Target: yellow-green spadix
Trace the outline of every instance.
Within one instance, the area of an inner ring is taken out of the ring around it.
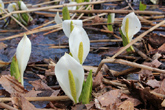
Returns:
[[[82,65],[78,62],[72,57],[68,54],[66,53],[65,55],[61,57],[59,61],[57,63],[55,67],[55,75],[62,89],[65,93],[74,103],[78,103],[78,100],[80,96],[82,89],[82,87],[84,79],[84,71]]]
[[[82,21],[83,20],[68,20],[64,20],[62,23],[62,27],[65,34],[68,38],[69,38],[71,31],[70,26],[71,28],[70,23],[71,25],[71,21],[73,22],[73,25],[81,27],[83,26]]]
[[[85,60],[90,50],[90,41],[86,32],[82,27],[75,25],[74,26],[73,31],[71,33],[69,37],[69,47],[70,51],[72,54],[73,58],[75,58],[79,63],[80,61],[80,65],[81,63],[82,65]]]
[[[31,42],[27,36],[25,34],[24,36],[19,43],[16,50],[16,56],[18,63],[18,65],[21,76],[22,79],[21,80],[23,86],[23,75],[26,68],[27,64],[28,63],[31,52]]]
[[[131,41],[133,37],[136,33],[140,31],[141,27],[141,24],[138,18],[135,14],[136,13],[132,12],[131,13],[125,16],[122,22],[122,26],[121,29],[123,33],[125,36],[125,37],[129,38],[129,41]]]
[[[16,3],[10,3],[7,8],[7,9],[10,13],[14,11],[17,11],[18,9],[18,7]],[[14,17],[18,18],[18,14],[13,14]]]

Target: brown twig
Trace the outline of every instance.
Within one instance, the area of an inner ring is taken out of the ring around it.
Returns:
[[[34,7],[38,7],[44,5],[51,4],[52,3],[62,1],[60,0],[54,0],[52,1],[45,2],[38,4],[31,6]]]
[[[29,101],[58,101],[61,100],[59,101],[65,100],[69,100],[71,99],[67,96],[58,96],[54,97],[24,97]],[[11,98],[0,98],[0,101],[4,102],[9,101],[11,101]]]
[[[0,19],[0,20],[10,16],[13,14],[20,13],[26,13],[30,12],[39,11],[51,9],[58,8],[66,6],[70,7],[68,6],[78,6],[85,5],[98,4],[107,2],[111,2],[115,1],[113,2],[118,1],[123,1],[121,0],[104,0],[102,1],[90,2],[86,2],[74,4],[70,4],[58,5],[46,7],[37,8],[33,9],[31,9],[24,11],[15,11],[7,14],[1,18]],[[79,11],[81,11],[80,9]],[[75,11],[74,13],[76,13]]]
[[[150,67],[142,64],[138,64],[134,62],[126,61],[127,60],[117,59],[110,58],[108,59],[103,59],[99,65],[95,75],[97,75],[97,74],[100,70],[103,64],[108,63],[117,63],[130,66],[137,68],[146,69],[147,70],[154,71],[162,73],[165,73],[165,70],[163,70],[156,68]]]
[[[131,68],[124,70],[120,72],[116,72],[112,74],[117,77],[117,76],[126,75],[131,74],[129,73],[134,73],[140,70],[137,68]]]
[[[70,13],[114,13],[123,14],[127,14],[131,12],[134,12],[131,10],[69,10]],[[163,12],[155,11],[134,11],[136,14],[141,14],[145,15],[143,14],[150,15],[163,15],[164,13]],[[58,12],[56,11],[62,12],[62,10],[58,9],[50,9],[47,11],[54,12]]]
[[[103,83],[108,84],[114,86],[120,86],[125,88],[128,87],[124,84],[122,84],[118,82],[111,81],[107,79],[104,78],[102,79]]]
[[[17,109],[12,107],[6,104],[1,102],[0,105],[1,108],[4,108],[10,110],[19,110]]]
[[[134,48],[136,53],[138,53],[142,58],[147,60],[148,61],[152,61],[152,59],[150,58],[145,54],[141,51],[135,47]]]

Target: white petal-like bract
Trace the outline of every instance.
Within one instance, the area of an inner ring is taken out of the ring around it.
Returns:
[[[28,63],[31,52],[31,42],[29,38],[25,35],[24,36],[19,43],[16,50],[16,57],[18,61],[19,70],[22,78],[21,80],[22,80],[21,82],[23,83],[23,76],[24,72],[26,68],[27,64]]]
[[[65,34],[69,39],[69,37],[71,32],[70,27],[70,25],[71,21],[74,23],[72,24],[82,27],[83,25],[82,20],[68,20],[64,20],[62,23],[62,27]]]
[[[125,16],[122,22],[122,26],[121,29],[124,35],[126,36],[125,25],[126,27],[126,20],[128,17],[129,21],[128,32],[128,36],[130,40],[131,41],[133,37],[136,33],[140,31],[141,27],[141,24],[138,18],[135,14],[136,13],[132,12],[131,13]]]
[[[70,6],[69,5],[68,10],[76,10],[77,6]],[[71,2],[68,4],[77,4],[77,2]]]
[[[157,4],[158,2],[158,0],[150,0],[153,4]]]
[[[90,41],[86,32],[82,27],[74,25],[74,28],[69,37],[69,47],[70,51],[75,59],[79,62],[80,62],[78,57],[79,49],[80,42],[84,43],[83,44],[83,56],[82,63],[84,62],[90,50]]]
[[[69,79],[68,75],[68,71],[71,70],[72,73],[75,81],[76,93],[76,98],[77,102],[79,102],[78,100],[80,96],[82,89],[82,87],[84,79],[84,70],[81,64],[78,62],[72,57],[68,54],[66,53],[65,55],[61,57],[59,61],[57,63],[55,67],[55,74],[57,79],[59,83],[59,84],[65,93],[71,100],[75,102],[71,94]]]
[[[21,10],[28,10],[27,6],[26,5],[23,1],[19,1],[21,6]]]
[[[61,24],[62,22],[62,20],[60,16],[59,17],[59,13],[58,11],[55,17],[55,19],[54,19],[57,24]]]
[[[111,23],[114,23],[115,19],[115,13],[111,13]]]
[[[2,0],[0,0],[0,6],[3,10],[4,8],[4,4]]]
[[[10,13],[14,11],[17,11],[18,7],[16,3],[10,3],[7,8]],[[17,14],[13,14],[14,17],[18,18],[18,15]]]

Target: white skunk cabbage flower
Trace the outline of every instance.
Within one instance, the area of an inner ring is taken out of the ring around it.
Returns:
[[[26,5],[23,1],[18,1],[20,2],[20,6],[21,10],[28,10],[27,6]]]
[[[80,65],[81,63],[82,65],[85,60],[90,50],[90,41],[86,32],[81,26],[74,25],[73,31],[71,33],[69,37],[69,48],[71,53],[74,59],[75,58],[79,63],[80,61]]]
[[[158,2],[158,0],[150,0],[153,4],[157,4]]]
[[[61,24],[62,22],[62,20],[60,16],[59,17],[59,13],[58,11],[54,19],[57,24]]]
[[[76,10],[77,6],[68,6],[68,10]],[[77,4],[77,2],[71,2],[68,4]]]
[[[81,64],[78,62],[72,57],[68,54],[66,53],[65,55],[61,57],[59,61],[57,63],[55,67],[55,75],[62,89],[65,93],[74,103],[78,103],[79,102],[79,98],[81,94],[84,78],[84,70]]]
[[[62,27],[65,34],[65,35],[69,38],[71,31],[71,21],[72,21],[74,26],[75,25],[82,27],[83,25],[82,20],[64,20],[62,23]]]
[[[0,0],[0,6],[3,10],[4,8],[4,4],[2,0]],[[0,12],[3,12],[1,9]]]
[[[18,63],[19,70],[21,75],[21,79],[22,77],[21,81],[23,84],[23,75],[26,68],[27,64],[28,63],[31,52],[31,42],[27,36],[26,37],[26,33],[19,43],[16,50],[16,56]]]
[[[18,7],[16,3],[10,3],[7,8],[7,9],[10,13],[14,11],[17,11],[18,9]],[[17,14],[13,14],[14,17],[18,18],[18,15]]]
[[[129,41],[128,44],[130,42],[135,34],[140,31],[141,27],[141,24],[138,18],[135,14],[136,13],[132,12],[131,13],[125,16],[122,22],[122,26],[121,29],[123,33],[125,36]]]

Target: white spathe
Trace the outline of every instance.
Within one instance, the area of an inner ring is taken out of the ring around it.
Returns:
[[[4,4],[2,0],[0,0],[0,6],[3,10],[4,8]],[[2,10],[1,11],[2,13]]]
[[[14,11],[17,11],[18,7],[16,3],[10,3],[7,8],[7,9],[10,13]],[[17,14],[13,14],[14,17],[18,18],[18,15]]]
[[[31,42],[29,38],[25,35],[24,36],[19,43],[16,50],[16,57],[18,61],[19,70],[21,75],[21,79],[22,77],[21,81],[23,84],[23,75],[25,70],[30,57],[31,51]]]
[[[150,0],[153,4],[157,4],[158,2],[158,0]]]
[[[111,23],[114,23],[115,19],[115,13],[111,13]]]
[[[133,37],[136,33],[140,31],[141,27],[141,23],[138,18],[135,14],[136,13],[132,12],[131,13],[125,16],[122,22],[122,26],[121,29],[124,35],[126,36],[125,25],[126,27],[126,19],[128,18],[129,19],[128,34],[129,40],[131,41]]]
[[[60,16],[59,17],[59,13],[58,11],[54,19],[57,24],[61,24],[62,22],[62,20]]]
[[[83,25],[82,20],[64,20],[62,23],[62,27],[65,34],[69,39],[69,37],[71,32],[70,25],[71,21],[74,23],[72,24],[80,27],[84,26]]]
[[[76,98],[77,102],[79,102],[78,100],[81,94],[83,82],[84,80],[84,70],[81,64],[74,59],[74,58],[69,55],[70,54],[65,53],[65,55],[61,57],[59,61],[57,63],[55,67],[55,75],[62,89],[65,93],[71,100],[75,102],[71,94],[69,79],[68,75],[68,71],[71,70],[72,73],[75,81],[76,93]]]
[[[77,6],[68,6],[68,10],[76,10]],[[77,4],[77,2],[71,2],[68,4]]]
[[[86,32],[81,26],[74,25],[74,28],[69,37],[69,47],[70,51],[73,56],[73,58],[74,58],[79,62],[80,62],[78,56],[80,42],[84,43],[83,44],[83,58],[82,62],[83,60],[82,64],[84,62],[90,50],[90,41]]]
[[[26,5],[23,1],[19,1],[21,6],[20,5],[21,10],[28,10],[27,6]]]

